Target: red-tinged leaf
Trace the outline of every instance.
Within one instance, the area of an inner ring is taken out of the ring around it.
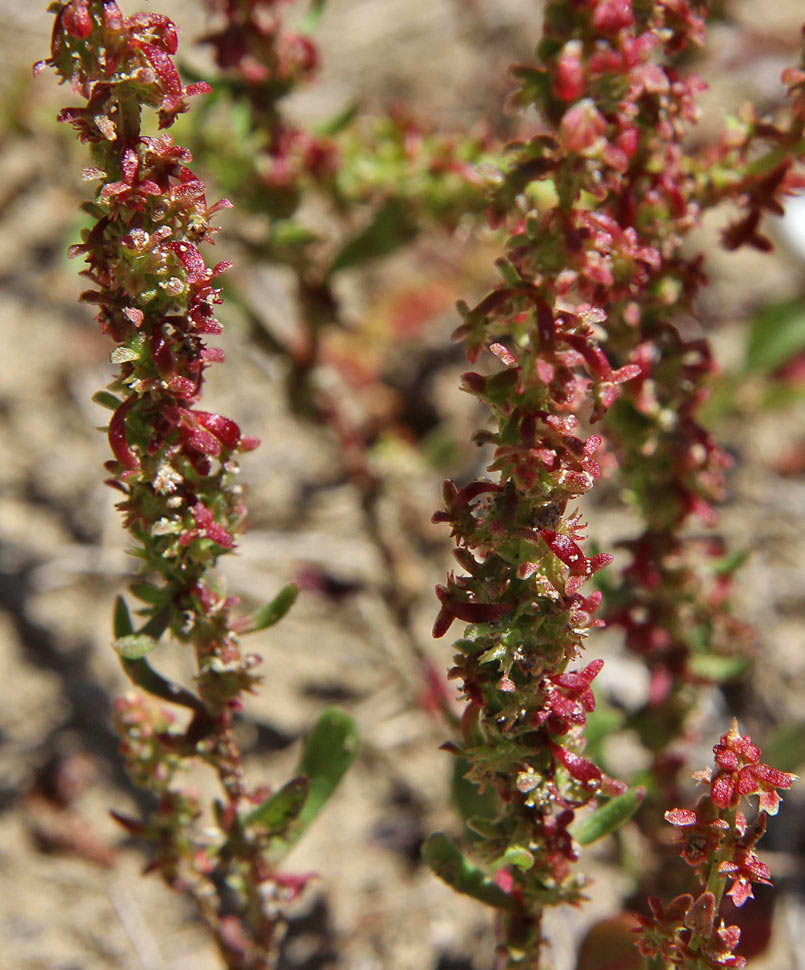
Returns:
[[[148,60],[161,83],[166,94],[176,96],[181,95],[183,89],[178,71],[171,58],[166,51],[155,45],[141,42],[137,45]]]
[[[459,510],[464,508],[472,501],[480,495],[491,492],[495,493],[500,491],[501,487],[496,483],[485,481],[474,481],[465,486],[456,493],[451,503],[454,509]]]
[[[642,367],[638,364],[627,364],[615,371],[612,376],[613,383],[620,384],[638,377],[642,372]]]
[[[145,825],[140,821],[112,810],[109,813],[114,820],[119,824],[131,835],[138,838],[142,837],[145,833]]]
[[[213,516],[211,511],[202,503],[198,502],[190,509],[195,523],[198,528],[204,530],[213,523]]]
[[[140,165],[140,159],[136,152],[131,149],[125,149],[122,161],[122,168],[124,176],[124,180],[131,185],[134,181]]]
[[[193,322],[197,332],[201,334],[216,335],[222,332],[222,326],[212,315],[208,307],[203,305],[191,309],[189,315]]]
[[[600,769],[591,762],[577,754],[564,748],[557,744],[549,741],[549,747],[557,761],[564,766],[570,775],[586,787],[596,786],[600,783],[602,775]]]
[[[216,436],[226,449],[231,450],[237,447],[240,437],[240,428],[235,422],[218,414],[201,411],[192,411],[195,417],[201,425]]]
[[[71,36],[82,40],[87,38],[92,31],[93,23],[89,8],[89,0],[73,0],[62,12],[62,24],[64,28]]]
[[[754,899],[754,896],[751,884],[748,880],[736,879],[727,893],[731,898],[735,907],[740,908],[749,899]]]
[[[140,12],[126,19],[125,27],[135,34],[140,35],[140,39],[156,44],[170,54],[175,54],[178,46],[178,36],[173,22],[165,15]]]
[[[490,352],[496,356],[505,366],[510,366],[516,363],[516,358],[506,347],[499,343],[494,343],[489,346]]]
[[[220,348],[212,347],[202,348],[199,354],[200,359],[206,362],[213,363],[222,363],[225,359],[225,352]]]
[[[197,383],[190,379],[179,375],[175,375],[169,379],[168,385],[171,391],[178,397],[190,402],[196,395],[198,388]]]
[[[193,96],[207,94],[211,93],[213,89],[209,83],[205,81],[200,81],[189,84],[184,91],[187,96]]]
[[[684,925],[693,933],[708,940],[712,932],[715,917],[716,905],[715,895],[711,892],[705,891],[692,904],[685,916]]]
[[[449,605],[456,617],[468,623],[488,623],[496,620],[513,610],[514,603],[486,603],[452,600]]]
[[[168,376],[174,373],[175,366],[174,357],[169,345],[162,334],[154,333],[151,338],[151,356],[161,376]]]
[[[124,307],[122,311],[127,318],[135,327],[139,328],[144,320],[144,313],[136,307]]]
[[[797,775],[777,770],[765,764],[757,764],[753,769],[753,773],[755,777],[774,786],[775,788],[789,789],[797,779]]]
[[[432,634],[433,638],[437,639],[442,637],[448,630],[456,617],[444,606],[440,610],[433,625]]]
[[[614,556],[608,553],[599,553],[594,556],[588,561],[589,565],[589,571],[593,574],[613,562]]]
[[[589,686],[602,669],[604,665],[603,659],[599,658],[592,661],[581,671],[563,673],[552,679],[559,686],[573,689],[577,689]]]
[[[748,768],[744,768],[738,772],[734,779],[734,789],[739,798],[754,793],[757,789],[758,783],[753,770]]]
[[[171,241],[165,243],[165,247],[177,255],[187,271],[187,279],[189,283],[204,282],[208,277],[208,269],[203,256],[195,246],[183,241]]]
[[[675,826],[684,827],[696,824],[698,818],[696,812],[691,810],[677,808],[665,812],[664,817],[666,821]]]
[[[207,210],[206,214],[208,217],[220,210],[232,208],[233,204],[228,198],[222,198],[215,203]],[[195,87],[192,85],[187,88],[189,93],[191,87]]]
[[[570,721],[577,724],[583,724],[587,721],[582,709],[576,702],[566,697],[560,693],[553,693],[548,700],[548,705],[552,713],[564,720]]]
[[[213,523],[205,529],[206,537],[225,548],[233,548],[235,543],[231,534],[220,525]]]
[[[738,756],[734,750],[718,745],[715,749],[715,761],[720,767],[729,771],[736,770],[739,766],[739,761]]]
[[[589,565],[580,547],[567,536],[548,530],[541,530],[541,536],[560,561],[569,567],[571,575],[580,576],[589,575],[590,571]]]
[[[591,435],[586,439],[583,450],[585,455],[592,455],[596,453],[603,443],[603,439],[598,435]]]
[[[108,438],[112,451],[116,458],[127,470],[132,471],[139,468],[139,461],[129,447],[126,436],[126,417],[133,404],[133,400],[127,400],[114,413],[110,421],[108,431]]]
[[[183,433],[183,438],[186,444],[205,455],[212,457],[217,457],[220,453],[221,449],[221,445],[219,441],[215,436],[200,428],[196,428]]]
[[[725,808],[729,807],[733,804],[734,792],[734,779],[732,774],[727,773],[717,776],[712,783],[711,790],[711,798],[715,806],[719,808]]]
[[[171,196],[174,201],[190,201],[203,198],[206,190],[204,185],[200,180],[195,180],[172,187]]]
[[[130,190],[130,185],[122,181],[115,182],[109,183],[103,187],[99,198],[104,201],[122,194]]]

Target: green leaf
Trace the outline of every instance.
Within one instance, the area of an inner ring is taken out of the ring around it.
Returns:
[[[157,605],[161,604],[166,600],[168,593],[165,589],[158,587],[151,583],[144,581],[132,582],[129,587],[130,592],[139,599],[152,605]]]
[[[185,688],[167,679],[153,669],[144,658],[133,660],[121,657],[121,661],[124,671],[133,684],[153,695],[172,703],[187,707],[203,715],[207,714],[206,708],[201,699]]]
[[[279,837],[272,840],[268,854],[274,863],[282,859],[309,827],[337,787],[346,771],[355,759],[358,747],[357,729],[352,718],[344,712],[336,708],[328,708],[320,716],[306,738],[294,781],[288,785],[304,782],[307,787],[305,798],[300,806],[293,805],[293,818],[289,817],[286,831]],[[295,796],[292,789],[289,795],[289,802],[294,802]]]
[[[411,215],[410,208],[403,200],[393,198],[386,201],[375,213],[367,227],[349,240],[344,245],[334,258],[331,270],[334,273],[388,254],[414,237],[417,232],[417,226]]]
[[[713,561],[711,565],[712,571],[719,576],[729,576],[736,572],[747,560],[751,554],[751,549],[744,549],[732,553]]]
[[[140,351],[126,346],[119,346],[114,349],[110,355],[110,362],[116,364],[120,364],[140,359]]]
[[[529,870],[534,865],[534,858],[531,852],[521,846],[515,845],[507,848],[502,859],[506,865],[513,865],[523,871]]]
[[[129,612],[128,607],[123,597],[118,595],[115,600],[113,616],[113,636],[118,639],[128,636],[134,633],[134,629]]]
[[[744,367],[746,371],[768,374],[787,362],[805,349],[805,303],[801,300],[789,300],[768,305],[760,310],[754,317],[750,329]]]
[[[270,239],[271,244],[278,247],[297,247],[306,245],[319,239],[318,234],[306,227],[292,220],[277,220],[272,224]]]
[[[512,909],[514,905],[512,898],[493,882],[491,878],[467,859],[450,836],[443,832],[437,832],[426,838],[422,848],[422,857],[424,861],[435,874],[455,890],[496,908],[505,910]]]
[[[465,824],[471,832],[478,832],[477,825],[483,821],[496,819],[500,813],[502,805],[499,797],[492,787],[488,786],[483,792],[470,780],[466,776],[470,769],[470,763],[461,756],[453,758],[452,798]]]
[[[505,258],[501,257],[494,262],[499,270],[505,282],[511,286],[520,286],[523,282],[521,275],[513,264]]]
[[[587,714],[587,723],[585,727],[585,736],[586,740],[585,749],[586,754],[594,763],[599,764],[604,761],[604,745],[608,737],[620,729],[625,718],[621,711],[602,701],[596,704],[595,710]]]
[[[118,637],[113,645],[122,658],[130,660],[137,660],[143,658],[153,650],[157,645],[157,641],[152,637],[145,634],[137,634],[133,633],[122,637]]]
[[[298,587],[294,584],[288,584],[267,604],[254,613],[251,625],[246,632],[253,632],[273,626],[281,620],[290,610],[298,596]]]
[[[316,28],[321,20],[324,10],[325,4],[325,0],[311,0],[310,5],[307,12],[297,27],[298,32],[302,34],[308,34],[313,32]]]
[[[332,118],[315,126],[313,130],[315,134],[321,137],[331,137],[339,134],[345,130],[357,115],[360,106],[356,100],[347,105],[344,109]]]
[[[242,820],[244,825],[260,826],[272,834],[284,834],[288,827],[297,820],[309,793],[310,782],[307,777],[302,776],[293,779],[259,805]]]
[[[643,787],[638,785],[606,802],[589,815],[574,822],[568,830],[573,838],[582,845],[588,845],[615,831],[631,817],[644,800],[647,790]]]
[[[737,656],[724,656],[716,654],[702,653],[691,653],[687,664],[691,672],[697,676],[717,683],[721,683],[733,680],[739,677],[747,670],[751,662],[749,658]]]
[[[336,708],[328,708],[320,716],[305,740],[303,751],[295,774],[307,776],[310,783],[309,793],[298,819],[298,824],[294,831],[295,842],[313,821],[332,794],[357,755],[358,747],[358,734],[354,720],[346,713]]]
[[[98,391],[93,395],[91,400],[95,403],[111,411],[116,411],[122,403],[115,395],[107,391]]]

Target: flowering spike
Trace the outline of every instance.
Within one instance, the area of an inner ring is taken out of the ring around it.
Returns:
[[[712,779],[709,772],[696,772],[694,778],[709,786],[709,794],[702,796],[694,810],[676,808],[665,813],[666,821],[680,829],[681,856],[695,870],[706,889],[695,901],[689,895],[683,905],[680,897],[674,913],[662,915],[650,899],[653,919],[640,918],[642,929],[638,947],[645,956],[660,956],[670,965],[688,970],[699,970],[701,953],[710,961],[705,965],[715,967],[741,967],[744,959],[733,953],[740,940],[740,931],[734,926],[716,925],[715,919],[728,879],[732,882],[727,892],[737,908],[753,898],[752,883],[771,885],[769,868],[755,855],[754,847],[765,831],[767,814],[773,814],[763,796],[778,787],[789,788],[797,776],[770,768],[760,762],[760,750],[747,735],[741,735],[734,719],[731,726],[714,748],[716,772]],[[758,815],[750,825],[739,810],[742,800],[756,794],[761,795]]]
[[[236,600],[219,593],[211,575],[219,556],[233,549],[245,515],[234,457],[257,446],[257,438],[243,436],[236,421],[197,407],[207,365],[224,357],[222,351],[205,346],[204,335],[221,332],[212,310],[222,299],[212,280],[231,265],[226,260],[209,269],[201,248],[215,232],[209,217],[229,202],[207,205],[204,185],[190,169],[191,155],[168,136],[144,136],[139,125],[143,108],[158,111],[160,128],[170,127],[190,96],[211,90],[203,81],[184,88],[173,60],[178,40],[170,19],[150,13],[125,18],[112,0],[56,0],[50,64],[86,103],[60,113],[93,148],[92,178],[102,180],[90,210],[97,220],[69,254],[85,256],[85,275],[94,285],[81,299],[95,306],[100,328],[116,344],[110,359],[120,368],[103,402],[113,410],[108,429],[110,484],[124,496],[119,506],[149,577],[131,587],[145,602],[142,625],[135,630],[125,605],[116,611],[116,644],[125,671],[138,690],[115,703],[115,723],[131,778],[158,798],[158,808],[143,824],[117,816],[130,832],[150,838],[157,847],[152,865],[171,886],[184,888],[209,922],[228,966],[242,970],[264,970],[271,965],[281,924],[276,900],[297,896],[308,879],[278,873],[265,851],[269,838],[291,839],[288,820],[278,816],[267,829],[241,824],[267,793],[248,789],[233,728],[243,693],[252,692],[259,679],[253,669],[259,658],[240,654],[237,635],[245,623],[232,615]],[[352,727],[344,744],[303,756],[306,789],[319,792],[299,806],[297,831],[309,823],[355,754]],[[191,646],[195,659],[197,694],[166,679],[149,665],[164,634]],[[186,766],[198,758],[215,769],[224,798],[213,806],[217,826],[199,828],[201,805],[184,780]],[[165,702],[189,709],[193,716],[183,728]],[[217,906],[220,885],[229,887],[221,908]],[[332,739],[332,724],[321,729]]]

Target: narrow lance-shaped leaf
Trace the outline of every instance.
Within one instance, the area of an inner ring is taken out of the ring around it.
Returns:
[[[134,628],[128,607],[122,596],[118,595],[115,600],[113,615],[113,634],[116,640],[125,637],[129,636],[134,633]]]
[[[281,620],[290,610],[298,596],[298,587],[294,584],[288,584],[267,604],[255,612],[252,618],[252,624],[246,632],[253,632],[273,626]]]
[[[358,748],[358,735],[354,720],[346,713],[336,708],[328,708],[320,716],[306,738],[302,754],[296,770],[296,776],[302,776],[308,786],[307,795],[293,820],[282,837],[272,841],[269,853],[272,860],[276,863],[292,848],[316,817],[337,787],[345,773],[356,757]]]
[[[757,313],[752,323],[747,347],[744,367],[746,371],[768,374],[805,350],[805,304],[801,299],[769,304]]]
[[[581,845],[588,845],[615,831],[628,820],[642,803],[646,794],[646,788],[637,786],[609,800],[589,815],[574,822],[568,830],[573,838]]]
[[[707,653],[692,653],[688,661],[688,666],[691,672],[695,675],[717,683],[728,682],[741,676],[747,669],[751,662],[749,658],[738,656],[729,656]]]
[[[172,682],[153,670],[142,655],[130,657],[120,650],[121,665],[130,681],[147,692],[162,699],[191,709],[200,713],[207,713],[203,702],[191,692],[185,688]],[[116,596],[113,617],[113,632],[117,642],[129,640],[134,636],[134,628],[127,605],[122,596]]]
[[[411,240],[417,234],[417,228],[406,203],[398,199],[389,199],[376,213],[367,227],[347,241],[335,257],[332,266],[333,273],[389,254],[403,244]]]
[[[339,134],[347,128],[358,114],[359,106],[357,102],[353,101],[348,104],[345,108],[333,117],[315,126],[314,133],[320,136],[332,137]]]
[[[310,791],[310,779],[302,776],[293,779],[264,801],[245,817],[243,821],[245,825],[253,825],[262,827],[271,834],[282,834],[297,820]]]
[[[130,660],[137,660],[147,655],[156,647],[157,641],[152,637],[145,634],[131,634],[126,636],[120,637],[114,642],[114,649],[119,653],[121,657]]]
[[[480,869],[471,863],[462,853],[451,837],[443,832],[437,832],[428,837],[422,847],[422,858],[432,871],[455,890],[496,908],[507,910],[513,908],[514,901]]]
[[[324,10],[325,4],[325,0],[311,0],[308,10],[298,25],[298,29],[301,34],[308,34],[313,32],[317,27],[321,20]]]
[[[328,708],[321,715],[306,738],[302,755],[295,774],[308,776],[310,783],[310,790],[299,818],[298,838],[312,822],[338,785],[357,755],[359,739],[355,722],[348,714],[336,708]]]

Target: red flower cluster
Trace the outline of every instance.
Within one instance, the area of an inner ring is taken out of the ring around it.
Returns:
[[[737,723],[733,722],[730,731],[723,735],[714,749],[717,770],[711,784],[711,801],[719,808],[734,808],[744,796],[758,795],[760,811],[770,815],[776,814],[781,800],[776,789],[789,789],[796,779],[795,775],[780,771],[760,762],[760,749],[754,744],[749,736],[738,734]]]
[[[767,814],[776,814],[779,800],[776,788],[790,788],[797,776],[771,768],[760,762],[760,751],[748,736],[740,734],[734,720],[730,728],[715,747],[716,774],[712,778],[709,770],[694,773],[697,780],[710,786],[710,793],[702,797],[694,810],[676,808],[665,813],[666,820],[681,830],[681,855],[694,868],[705,890],[695,901],[691,895],[676,897],[665,912],[657,899],[649,900],[652,917],[639,917],[642,929],[638,947],[645,956],[661,956],[668,964],[688,970],[698,970],[704,957],[706,967],[744,967],[747,961],[733,952],[740,939],[740,931],[734,926],[715,925],[719,904],[727,880],[732,880],[728,893],[737,908],[753,897],[752,884],[771,885],[769,868],[755,855],[754,847],[765,831]],[[751,825],[737,807],[742,799],[756,794],[760,796],[759,813]]]

